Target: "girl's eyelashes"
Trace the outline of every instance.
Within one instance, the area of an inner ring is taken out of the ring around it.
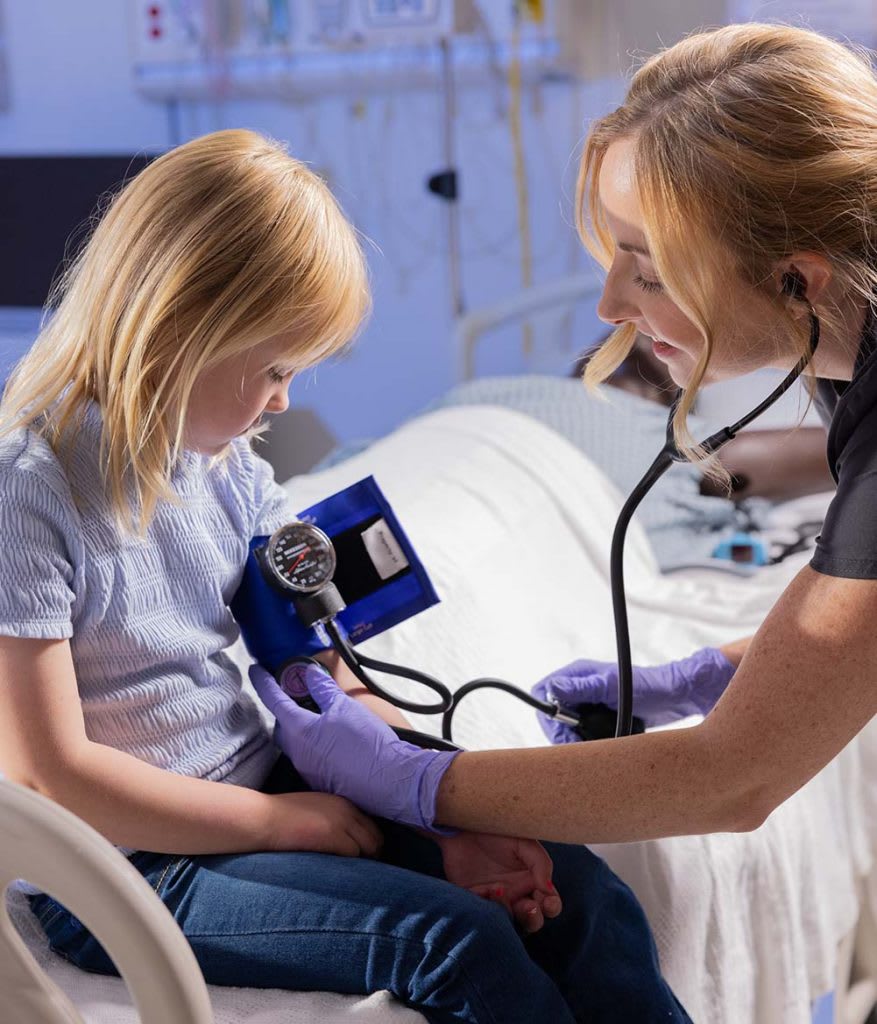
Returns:
[[[633,278],[634,284],[642,290],[648,293],[658,293],[664,290],[660,282],[656,281],[652,281],[644,278],[639,274],[635,274]]]
[[[278,383],[282,383],[287,375],[279,371],[278,368],[270,367],[267,372],[269,379],[273,382]]]

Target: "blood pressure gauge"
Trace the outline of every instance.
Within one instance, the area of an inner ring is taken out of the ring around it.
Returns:
[[[282,587],[298,594],[310,594],[325,588],[331,581],[336,569],[336,554],[330,538],[316,526],[302,521],[295,521],[284,526],[273,533],[269,540],[266,560],[269,570]]]

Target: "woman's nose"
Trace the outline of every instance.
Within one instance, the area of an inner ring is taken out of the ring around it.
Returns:
[[[598,317],[606,323],[614,326],[618,326],[626,322],[638,319],[641,313],[638,305],[632,301],[627,292],[621,285],[617,272],[610,269],[600,298],[596,310]]]

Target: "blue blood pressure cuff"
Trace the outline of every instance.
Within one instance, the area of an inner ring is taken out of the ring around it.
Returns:
[[[298,519],[315,525],[329,536],[338,560],[332,580],[347,606],[336,615],[338,624],[354,644],[381,633],[438,602],[438,596],[422,564],[391,507],[373,477],[368,477],[304,510]],[[252,538],[242,581],[230,605],[250,654],[267,669],[274,673],[296,656],[309,655],[331,646],[322,628],[306,629],[297,617],[290,597],[273,585],[265,575],[260,554],[270,541],[267,535]]]

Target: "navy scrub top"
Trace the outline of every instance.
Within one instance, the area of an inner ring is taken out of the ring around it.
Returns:
[[[867,316],[851,381],[818,380],[815,405],[828,429],[827,453],[830,470],[837,484],[837,491],[829,506],[811,565],[814,570],[830,576],[863,579],[877,579],[877,322],[873,308]]]

